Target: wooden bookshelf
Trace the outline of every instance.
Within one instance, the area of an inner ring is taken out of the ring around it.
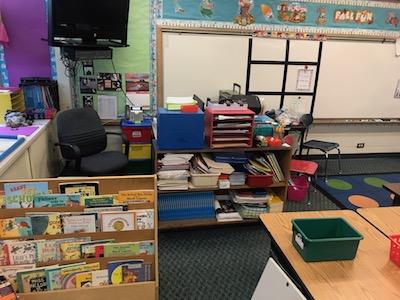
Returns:
[[[202,149],[159,150],[156,140],[153,140],[154,173],[157,174],[157,168],[158,158],[163,155],[169,153],[186,153],[190,154],[203,153],[239,152],[255,153],[266,152],[274,153],[284,174],[285,180],[282,182],[276,182],[264,188],[274,190],[274,193],[284,201],[286,201],[288,185],[288,181],[290,174],[290,165],[292,154],[292,148],[283,146],[277,147],[263,147],[241,148],[217,148],[211,149],[206,146]],[[235,224],[257,223],[258,219],[232,222],[219,222],[215,219],[198,219],[194,220],[161,221],[159,221],[159,230],[169,230],[183,228],[203,227],[212,226],[217,226]],[[232,186],[228,189],[221,189],[218,187],[191,187],[187,190],[159,190],[158,193],[161,194],[196,192],[213,191],[218,191],[225,192],[230,190],[249,189],[255,189],[255,187],[251,187],[247,185],[242,185],[238,186]]]
[[[145,264],[152,264],[151,281],[141,282],[129,284],[62,290],[31,293],[21,293],[18,295],[20,300],[62,300],[79,299],[92,300],[125,299],[139,300],[144,299],[154,300],[158,299],[158,288],[159,284],[158,267],[158,224],[157,203],[156,199],[154,203],[138,204],[132,204],[128,205],[128,210],[141,209],[154,209],[154,229],[148,230],[137,230],[117,232],[101,232],[34,236],[24,237],[20,239],[56,239],[70,237],[91,237],[91,240],[113,239],[118,242],[154,240],[155,251],[154,255],[142,255],[136,256],[92,258],[69,261],[61,261],[45,263],[38,263],[37,267],[57,264],[62,265],[80,262],[92,263],[99,262],[102,269],[107,267],[108,262],[120,260],[139,259],[143,259]],[[41,179],[8,181],[0,181],[0,189],[3,189],[4,183],[11,182],[40,182],[47,181],[51,190],[55,193],[59,193],[59,183],[86,182],[99,182],[99,194],[115,194],[122,190],[133,190],[150,189],[155,191],[155,200],[157,197],[157,178],[153,175],[148,176],[99,177],[78,177]],[[41,208],[19,209],[0,209],[0,218],[8,218],[20,216],[25,216],[25,212],[78,212],[83,211],[84,207],[79,206],[77,207],[63,207]]]

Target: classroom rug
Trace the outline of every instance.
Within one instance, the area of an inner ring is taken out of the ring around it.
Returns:
[[[388,183],[395,183],[400,182],[400,173],[392,173],[388,174],[379,174],[357,175],[350,175],[332,176],[328,177],[327,183],[323,177],[317,179],[317,184],[318,188],[340,207],[353,210],[360,208],[371,207],[378,207],[391,206],[393,201],[394,197],[390,192],[383,188],[383,184]]]

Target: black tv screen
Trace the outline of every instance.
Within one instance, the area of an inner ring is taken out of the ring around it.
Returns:
[[[54,46],[86,46],[90,47],[103,46],[108,46],[119,47],[127,46],[127,29],[129,10],[129,0],[48,0],[48,17],[48,35],[49,45]]]

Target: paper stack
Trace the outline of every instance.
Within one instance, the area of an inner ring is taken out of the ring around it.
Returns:
[[[234,168],[228,163],[222,163],[214,161],[209,154],[202,153],[201,155],[200,153],[201,162],[203,162],[204,166],[203,165],[204,170],[208,173],[218,174],[226,174],[230,175],[234,172]]]
[[[186,105],[195,105],[198,103],[192,98],[194,97],[167,97],[166,104],[167,111],[168,110],[181,110],[181,106]]]
[[[239,213],[236,210],[231,200],[229,195],[218,195],[216,196],[215,205],[215,209],[217,221],[220,222],[239,221],[243,220]]]
[[[229,177],[230,184],[233,186],[244,185],[245,185],[246,179],[246,173],[242,172],[233,172]]]
[[[283,212],[283,202],[280,198],[274,194],[273,194],[272,198],[268,201],[269,209],[270,212],[272,213],[279,212]]]
[[[240,190],[232,192],[232,197],[234,204],[235,202],[235,207],[243,218],[258,218],[259,214],[269,212],[269,207],[268,202],[273,198],[273,194],[270,193],[262,189],[256,189],[254,190]]]
[[[189,161],[194,156],[191,154],[165,154],[163,158],[158,161],[158,186],[159,190],[188,190],[188,183],[190,175],[189,171],[190,165]]]

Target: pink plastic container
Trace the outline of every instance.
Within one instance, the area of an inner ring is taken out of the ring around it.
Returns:
[[[289,201],[294,201],[299,202],[304,201],[305,198],[308,192],[309,186],[307,176],[301,175],[299,176],[291,176],[291,179],[294,184],[295,185],[289,185],[288,190],[288,195],[287,197]]]
[[[396,265],[400,267],[400,234],[396,235],[392,235],[389,237],[391,241],[390,258]]]

